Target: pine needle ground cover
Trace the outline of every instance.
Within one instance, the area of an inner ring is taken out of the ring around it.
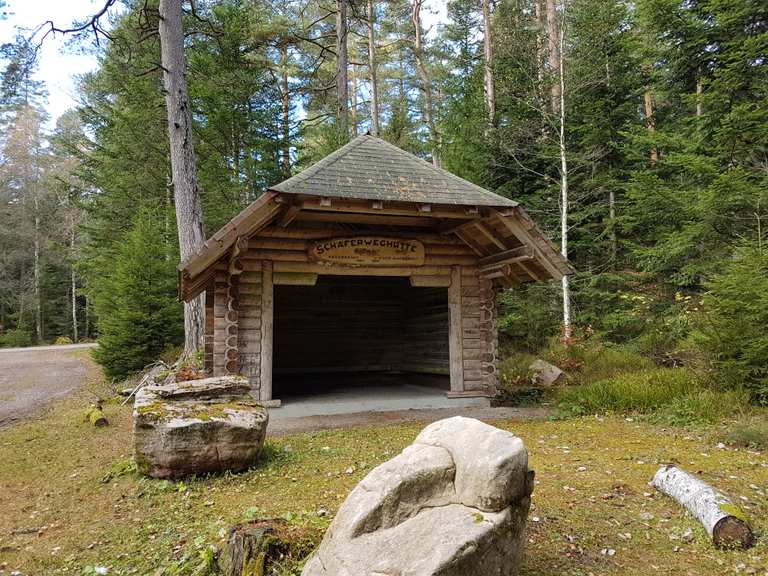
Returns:
[[[131,459],[131,407],[110,403],[104,407],[111,426],[96,430],[82,421],[86,392],[59,403],[41,419],[0,431],[0,575],[17,570],[23,575],[90,574],[102,573],[147,575],[208,574],[212,546],[220,546],[229,526],[249,519],[281,517],[297,527],[309,550],[317,542],[346,495],[371,468],[396,454],[412,441],[422,426],[414,424],[309,433],[270,439],[261,465],[245,473],[173,482],[142,479],[135,474]],[[768,574],[768,457],[750,446],[717,446],[730,426],[719,428],[669,428],[625,418],[596,418],[592,416],[563,420],[494,423],[523,437],[537,475],[524,564],[520,573],[525,576],[624,574]],[[676,504],[646,486],[661,462],[675,462],[735,497],[750,516],[759,541],[755,548],[742,552],[714,550],[701,527]],[[297,563],[286,564],[283,574],[299,573]]]

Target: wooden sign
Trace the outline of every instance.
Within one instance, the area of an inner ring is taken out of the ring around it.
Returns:
[[[420,266],[424,264],[425,252],[423,244],[416,240],[387,237],[367,236],[324,239],[313,243],[309,249],[309,258],[313,261],[355,266],[359,265],[370,266]]]

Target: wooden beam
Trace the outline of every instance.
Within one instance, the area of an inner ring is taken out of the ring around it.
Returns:
[[[260,384],[259,399],[264,402],[272,400],[273,345],[274,298],[273,283],[273,265],[272,261],[264,260],[262,264],[261,309],[261,328],[260,365]]]
[[[480,219],[474,217],[470,220],[458,223],[450,222],[446,224],[439,227],[438,230],[440,234],[448,235],[451,234],[456,234],[462,231],[473,224]]]
[[[520,224],[515,216],[509,217],[503,216],[496,211],[495,216],[522,244],[529,246],[533,249],[537,261],[545,268],[552,278],[558,280],[563,277],[563,273],[544,255],[535,238]]]
[[[318,274],[312,273],[284,272],[273,272],[273,285],[293,285],[312,286],[316,285]]]
[[[502,250],[506,250],[508,247],[498,238],[491,232],[487,229],[483,222],[478,220],[479,221],[475,221],[475,228],[485,237],[495,245]]]
[[[462,306],[462,276],[460,267],[456,266],[451,269],[451,283],[448,289],[448,303],[450,320],[449,329],[449,354],[450,376],[450,393],[464,392],[463,351]]]
[[[323,200],[316,197],[306,197],[301,203],[303,210],[353,213],[358,214],[386,214],[396,216],[416,216],[429,214],[432,218],[456,219],[467,220],[475,217],[459,207],[455,208],[430,204],[422,204],[403,202],[399,203],[378,201],[364,201],[348,199],[340,199],[334,198],[330,204],[323,204]]]
[[[534,257],[534,252],[532,247],[523,245],[523,246],[511,249],[482,258],[478,261],[478,265],[483,269],[484,268],[497,267],[506,264],[515,263],[520,261],[529,260]]]
[[[328,265],[311,263],[287,261],[275,261],[273,264],[275,272],[288,272],[311,273],[325,275],[368,276],[400,276],[425,275],[429,276],[449,274],[451,269],[450,265],[420,266],[377,267],[333,265]]]
[[[414,275],[410,277],[410,282],[412,287],[449,287],[451,283],[451,275],[434,275],[430,276],[424,275]]]
[[[317,222],[330,222],[337,223],[342,222],[378,225],[404,226],[421,227],[433,227],[435,222],[434,218],[428,217],[423,217],[393,216],[378,214],[347,213],[330,211],[326,212],[318,212],[307,210],[305,205],[305,209],[297,216],[297,220]]]
[[[540,275],[534,272],[532,268],[528,266],[522,261],[517,261],[516,265],[529,275],[533,280],[538,281],[543,281]]]
[[[277,225],[280,227],[284,228],[291,224],[301,210],[301,205],[297,204],[292,204],[286,211],[280,219]]]
[[[476,242],[472,236],[463,230],[455,232],[456,236],[464,242],[468,246],[479,256],[484,257],[487,253],[480,244]]]
[[[206,242],[200,251],[181,266],[182,270],[187,273],[189,278],[193,279],[222,256],[239,237],[248,237],[266,225],[283,210],[284,206],[274,201],[275,193],[267,192],[258,199],[221,229],[210,239]]]

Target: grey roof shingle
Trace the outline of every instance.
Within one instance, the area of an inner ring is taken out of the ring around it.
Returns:
[[[381,139],[368,135],[364,135],[356,138],[341,148],[298,174],[269,189],[277,192],[354,199],[415,202],[438,204],[507,207],[518,205],[514,201],[493,193],[433,165]]]

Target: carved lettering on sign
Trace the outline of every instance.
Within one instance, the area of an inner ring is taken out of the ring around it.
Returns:
[[[357,266],[420,266],[424,264],[425,253],[423,244],[416,240],[387,237],[367,236],[324,239],[313,243],[309,249],[309,257],[312,261]]]

